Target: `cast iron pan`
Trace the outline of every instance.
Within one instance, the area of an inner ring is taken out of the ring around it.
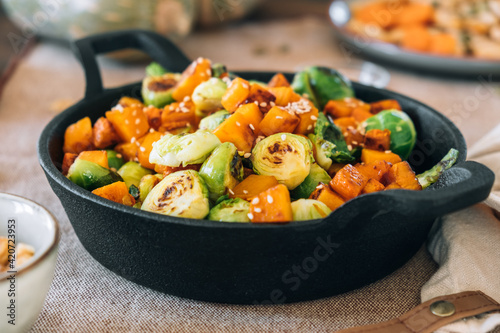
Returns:
[[[151,32],[133,30],[104,34],[79,40],[74,45],[75,53],[84,67],[87,84],[85,98],[54,118],[43,131],[37,145],[40,163],[53,190],[59,198],[82,244],[93,257],[105,267],[131,281],[169,294],[198,300],[239,304],[286,303],[323,298],[357,288],[382,278],[404,264],[423,244],[433,222],[442,215],[461,209],[486,199],[495,177],[487,167],[474,162],[466,162],[466,144],[459,130],[440,113],[419,102],[399,94],[354,83],[357,98],[367,101],[396,98],[413,120],[418,132],[418,143],[409,161],[418,173],[436,164],[452,147],[460,151],[459,163],[446,172],[437,184],[422,192],[395,190],[361,196],[349,202],[324,219],[276,225],[237,224],[179,218],[160,215],[117,204],[94,195],[72,183],[60,173],[63,135],[67,126],[87,115],[94,121],[117,103],[120,96],[140,96],[140,83],[104,90],[95,58],[97,54],[128,48],[139,49],[151,55],[154,60],[173,71],[182,72],[191,61],[169,41]],[[247,79],[266,81],[275,73],[265,72],[237,73]]]

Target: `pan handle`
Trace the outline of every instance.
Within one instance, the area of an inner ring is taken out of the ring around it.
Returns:
[[[391,202],[392,210],[397,211],[403,215],[420,218],[439,217],[462,209],[485,200],[489,195],[495,179],[495,174],[487,167],[479,163],[471,161],[465,161],[451,168],[444,173],[433,187],[423,192],[417,191],[389,191],[381,193]]]
[[[191,62],[187,56],[174,44],[166,38],[156,33],[144,30],[123,30],[90,36],[76,41],[72,44],[72,49],[75,55],[79,60],[85,72],[86,85],[85,98],[90,98],[103,92],[104,89],[98,65],[96,59],[96,55],[129,48],[136,49],[144,52],[150,56],[157,62],[164,67],[175,72],[182,72]]]

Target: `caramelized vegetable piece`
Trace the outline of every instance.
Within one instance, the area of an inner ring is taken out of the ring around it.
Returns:
[[[299,117],[300,121],[296,128],[295,129],[294,134],[307,135],[311,133],[314,133],[314,129],[319,115],[319,111],[318,110],[314,105],[313,103],[309,103],[311,107],[310,112],[300,113],[295,114]]]
[[[348,116],[350,117],[344,117],[338,118],[334,120],[334,124],[340,128],[343,132],[350,127],[355,128],[357,128],[358,124],[356,120],[352,117]]]
[[[271,79],[268,84],[268,87],[290,87],[290,83],[282,73],[276,73]]]
[[[374,179],[369,179],[369,180],[365,186],[362,191],[362,194],[374,193],[375,192],[381,191],[385,189],[384,185],[378,181]]]
[[[141,106],[131,106],[125,108],[122,110],[118,110],[118,109],[106,112],[106,118],[110,121],[118,135],[123,142],[131,142],[135,138],[143,137],[148,132],[149,127],[148,119]]]
[[[351,117],[354,111],[357,110],[360,115],[365,114],[363,111],[370,112],[370,105],[356,98],[349,97],[339,100],[332,100],[327,103],[324,109],[325,114],[329,114],[332,118]]]
[[[288,112],[281,107],[275,106],[269,110],[269,111],[264,117],[260,124],[259,123],[260,132],[267,136],[278,133],[293,133],[300,121],[299,117],[295,115]]]
[[[334,163],[329,167],[328,171],[328,175],[329,174],[331,178],[347,164],[338,163]]]
[[[339,195],[331,190],[329,186],[325,184],[319,184],[309,198],[317,200],[322,202],[326,205],[333,211],[345,203],[345,200]]]
[[[221,102],[224,108],[231,113],[237,110],[237,109],[242,103],[246,101],[250,93],[250,86],[249,82],[241,78],[235,78],[231,83],[228,88],[226,92],[222,98]]]
[[[174,167],[165,166],[161,165],[155,164],[154,171],[161,174],[165,177],[169,175],[178,171],[189,170],[199,171],[201,167],[202,164],[192,164],[184,166]]]
[[[330,182],[331,188],[345,199],[348,200],[352,199],[358,196],[361,192],[368,181],[368,178],[358,171],[356,168],[349,164],[337,172]]]
[[[354,109],[351,115],[356,121],[361,123],[362,122],[374,115],[371,113],[370,112],[370,108],[369,104],[365,104],[361,107],[358,107]]]
[[[369,149],[363,149],[362,152],[361,157],[361,161],[366,164],[369,164],[375,162],[379,160],[383,160],[392,164],[394,164],[398,163],[402,161],[400,156],[389,151],[382,152],[380,151]]]
[[[149,126],[155,130],[159,130],[160,127],[162,122],[161,115],[162,117],[163,108],[158,108],[151,105],[143,109],[143,111],[146,115],[148,119]]]
[[[63,158],[62,167],[62,172],[64,176],[66,176],[68,172],[69,169],[74,162],[75,160],[78,156],[78,154],[69,153],[65,153]]]
[[[268,176],[251,174],[235,187],[232,190],[233,193],[229,193],[231,198],[235,198],[237,197],[246,200],[250,200],[254,197],[272,187],[278,185],[278,182],[274,176]]]
[[[392,183],[388,185],[385,188],[385,190],[398,189],[402,189],[402,187],[396,183]]]
[[[373,129],[366,132],[364,140],[364,148],[369,149],[381,151],[385,151],[390,149],[391,137],[391,131],[387,129],[383,130]]]
[[[122,143],[115,146],[114,150],[120,154],[125,161],[132,161],[136,160],[137,156],[139,150],[140,142],[136,141],[132,143]]]
[[[183,72],[181,77],[179,81],[173,91],[172,96],[175,100],[179,102],[183,101],[186,96],[191,96],[195,88],[201,83],[208,80],[212,76],[211,64],[210,60],[203,58],[199,58],[191,63],[189,67]]]
[[[118,103],[118,105],[120,105],[124,108],[133,106],[144,107],[144,105],[140,100],[130,97],[124,96],[122,97],[121,97]]]
[[[285,185],[280,184],[265,190],[267,191],[262,192],[252,199],[248,216],[253,223],[275,223],[288,222],[293,220],[293,216],[289,191]]]
[[[89,117],[86,117],[71,125],[65,130],[63,150],[66,153],[71,153],[78,154],[83,151],[87,150],[91,150],[94,148],[93,141],[93,134],[91,121]]]
[[[130,195],[127,187],[125,182],[119,181],[96,189],[92,191],[92,193],[99,196],[112,201],[129,206],[133,206],[135,204],[135,200],[132,195]]]
[[[389,99],[390,100],[383,100],[371,103],[370,104],[371,108],[370,112],[373,114],[376,114],[382,111],[387,110],[402,110],[402,109],[398,101]]]
[[[116,144],[120,142],[120,138],[114,129],[110,121],[104,117],[100,117],[94,125],[93,130],[93,143],[96,148],[100,149],[104,149],[108,147]]]
[[[355,166],[357,170],[370,179],[374,179],[380,181],[385,174],[389,171],[392,165],[386,161],[382,160],[378,160],[365,164],[358,164]]]
[[[301,96],[294,92],[292,88],[290,87],[286,87],[282,86],[284,87],[272,87],[267,89],[275,96],[275,104],[278,106],[286,106],[290,103],[296,102],[300,100]]]
[[[152,132],[150,132],[145,136],[141,145],[139,148],[137,155],[139,162],[143,167],[154,170],[153,169],[155,168],[155,164],[149,162],[149,156],[151,152],[153,143],[157,141],[162,137],[162,133],[155,131]]]
[[[162,132],[169,131],[180,128],[189,126],[193,126],[196,122],[195,109],[194,103],[190,101],[175,103],[165,106],[165,107],[161,114],[161,125],[159,131]]]
[[[253,103],[259,106],[261,112],[266,113],[271,109],[271,102],[275,104],[276,98],[271,92],[270,93],[267,89],[256,83],[250,84],[250,92],[247,99],[245,103]]]
[[[107,152],[103,150],[98,150],[100,151],[85,151],[81,152],[78,156],[78,158],[92,162],[93,162],[105,168],[109,168],[107,154]]]
[[[388,172],[384,176],[381,183],[388,185],[395,183],[404,189],[413,190],[421,190],[422,188],[418,181],[414,172],[406,161],[394,164]]]

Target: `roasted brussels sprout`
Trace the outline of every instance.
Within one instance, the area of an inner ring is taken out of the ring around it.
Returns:
[[[168,71],[163,67],[159,64],[155,62],[151,62],[146,68],[146,75],[149,76],[161,76],[167,73]]]
[[[152,174],[154,171],[147,169],[143,167],[137,162],[129,161],[122,166],[117,172],[122,178],[125,182],[128,188],[132,185],[139,187],[140,182],[142,178],[146,175]]]
[[[144,79],[142,83],[142,87],[141,91],[142,95],[145,105],[152,105],[159,108],[163,107],[168,104],[175,102],[172,96],[172,92],[174,87],[180,79],[180,74],[167,73],[161,76],[149,76]]]
[[[459,154],[458,150],[452,148],[443,158],[440,162],[439,162],[432,168],[418,175],[417,176],[418,181],[422,187],[424,189],[435,183],[444,172],[446,170],[456,163]]]
[[[320,182],[326,184],[330,182],[331,178],[327,172],[321,167],[318,164],[314,163],[311,166],[310,172],[309,174],[300,185],[290,192],[290,194],[293,199],[308,198],[318,185]]]
[[[159,174],[149,174],[151,175],[146,175],[141,178],[139,185],[139,202],[143,202],[149,193],[163,178],[163,176]]]
[[[68,170],[67,178],[74,183],[83,188],[90,191],[113,183],[118,181],[122,181],[122,177],[117,173],[101,166],[99,164],[85,160],[77,158]]]
[[[286,185],[289,190],[296,188],[309,174],[311,165],[313,161],[312,154],[312,147],[310,141],[302,136],[286,133],[277,133],[266,138],[256,144],[252,151],[251,161],[255,172],[261,175],[275,176],[279,183]]]
[[[201,177],[203,178],[209,191],[210,199],[214,202],[221,196],[225,194],[227,190],[235,187],[239,182],[243,180],[244,172],[242,161],[238,153],[236,146],[229,142],[227,142],[220,145],[216,148],[214,150],[203,164],[199,172]]]
[[[192,99],[195,105],[197,115],[203,117],[213,112],[223,109],[221,102],[221,100],[225,93],[227,89],[227,84],[222,80],[218,78],[212,78],[207,81],[203,82],[196,87],[192,95]]]
[[[107,150],[107,155],[109,168],[114,171],[118,170],[124,163],[125,165],[125,161],[121,155],[117,152],[113,150]]]
[[[202,119],[199,124],[199,129],[202,130],[214,131],[221,123],[231,115],[230,112],[229,112],[225,110],[221,110],[214,113]]]
[[[387,129],[391,131],[391,151],[399,155],[404,161],[408,158],[413,149],[416,142],[416,131],[413,123],[410,117],[405,113],[398,110],[385,110],[367,119],[364,124],[366,125],[366,130],[377,129],[383,130]]]
[[[295,75],[291,85],[292,89],[298,94],[307,98],[318,108],[318,103],[316,99],[315,95],[312,89],[310,82],[309,74],[307,70],[299,72]]]
[[[208,131],[201,130],[191,134],[167,135],[163,136],[161,139],[154,143],[150,156],[150,163],[173,167],[184,166],[192,164],[202,164],[214,149],[221,144],[220,140],[215,135]]]
[[[216,221],[233,222],[251,222],[248,216],[250,205],[248,201],[238,198],[225,200],[221,202],[211,209],[207,219]]]
[[[221,63],[216,63],[212,65],[212,76],[218,78],[220,78],[223,74],[227,73],[227,69],[225,65]]]
[[[307,220],[320,219],[324,218],[330,214],[332,210],[322,202],[317,200],[309,199],[301,199],[291,203],[293,216],[293,221],[302,221]]]
[[[195,170],[183,170],[171,174],[167,176],[151,190],[145,199],[141,207],[142,211],[143,210],[166,215],[197,219],[203,219],[209,214],[209,206],[208,191],[203,180]]]

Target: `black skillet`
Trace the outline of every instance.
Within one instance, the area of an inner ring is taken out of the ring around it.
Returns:
[[[421,247],[434,221],[440,217],[484,200],[492,187],[494,175],[487,167],[466,160],[466,144],[459,130],[443,115],[419,102],[393,92],[353,83],[357,98],[367,101],[395,98],[414,121],[418,135],[418,142],[409,160],[416,172],[428,169],[440,160],[451,147],[460,151],[458,164],[448,170],[434,186],[421,192],[395,190],[361,196],[348,202],[325,219],[276,225],[262,225],[227,223],[171,217],[142,211],[103,199],[75,185],[60,173],[63,135],[66,127],[87,115],[94,121],[112,107],[121,96],[139,96],[140,82],[113,89],[104,89],[95,58],[99,54],[129,48],[140,49],[171,71],[182,72],[191,61],[167,39],[150,32],[134,30],[103,34],[79,40],[74,45],[74,50],[84,69],[87,85],[84,99],[55,117],[44,129],[38,143],[39,161],[53,190],[59,198],[82,244],[95,259],[108,269],[136,283],[173,295],[206,301],[243,304],[262,303],[285,303],[323,298],[354,289],[380,279],[400,267]],[[268,81],[274,73],[267,72],[236,73],[248,79]]]

